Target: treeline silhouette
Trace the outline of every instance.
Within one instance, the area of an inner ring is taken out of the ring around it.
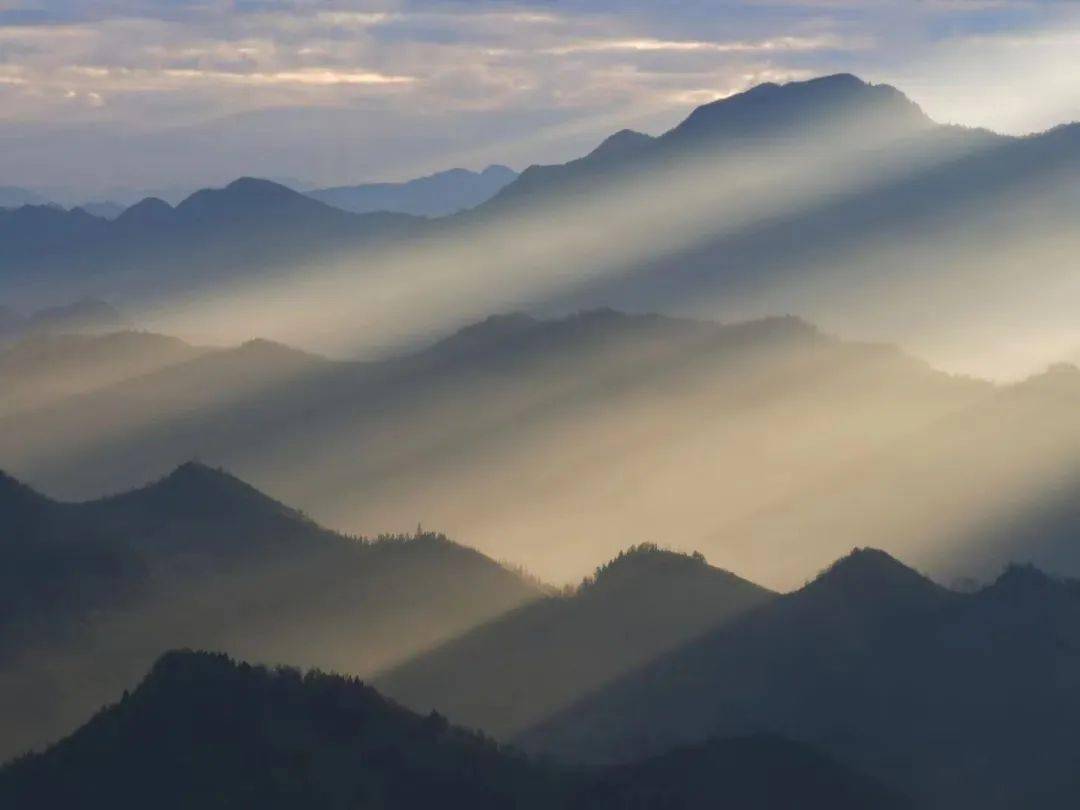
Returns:
[[[85,503],[59,503],[0,473],[0,609],[0,758],[54,740],[144,671],[165,647],[215,647],[260,660],[290,661],[364,674],[386,667],[541,595],[540,586],[435,532],[358,539],[334,533],[222,471],[192,461],[155,483],[131,492]]]
[[[354,678],[237,663],[223,655],[183,651],[165,654],[136,689],[102,711],[73,735],[41,754],[26,755],[0,771],[0,805],[25,810],[64,810],[75,807],[107,807],[111,810],[216,808],[406,810],[436,807],[481,810],[488,808],[665,808],[691,810],[727,804],[741,809],[886,810],[907,806],[892,791],[794,743],[768,739],[735,740],[671,753],[663,759],[609,772],[559,768],[530,759],[477,733],[458,728],[436,713],[420,715],[401,708]]]

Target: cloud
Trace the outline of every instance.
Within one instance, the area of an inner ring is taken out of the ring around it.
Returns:
[[[862,2],[700,0],[676,5],[640,0],[584,0],[465,3],[442,0],[274,0],[221,3],[202,0],[19,0],[18,4],[0,4],[0,126],[24,131],[72,128],[70,150],[79,149],[93,172],[141,172],[149,183],[185,178],[150,178],[162,161],[128,153],[122,168],[119,158],[89,151],[82,126],[117,135],[160,132],[164,144],[175,130],[243,120],[243,115],[278,110],[276,121],[297,134],[290,152],[276,149],[271,132],[235,133],[251,143],[241,164],[212,147],[202,156],[211,175],[288,173],[326,184],[375,178],[339,175],[347,159],[328,164],[326,152],[382,150],[378,164],[396,176],[447,167],[452,160],[546,162],[568,159],[623,125],[660,130],[677,122],[693,104],[737,92],[768,76],[783,80],[843,70],[917,89],[936,115],[961,93],[930,93],[931,71],[913,68],[960,43],[970,67],[981,52],[1003,54],[1004,38],[993,47],[974,43],[974,36],[1026,38],[1033,30],[1052,31],[1053,4],[946,0],[913,4],[905,0]],[[426,156],[403,145],[411,138],[348,141],[317,124],[331,108],[356,119],[343,129],[356,133],[374,116],[426,137]],[[34,172],[51,172],[51,157],[26,146],[0,157],[0,173],[35,185]],[[1034,110],[1029,100],[1011,118],[988,116],[1015,129],[1031,128],[1020,119],[1043,122],[1049,112]],[[976,125],[992,111],[959,99],[949,119]],[[1056,70],[1068,67],[1067,46],[1059,46]],[[992,89],[971,81],[982,99],[993,99]],[[933,80],[947,87],[948,75],[938,70]],[[485,130],[473,127],[479,116],[485,116]]]
[[[864,39],[857,42],[847,41],[834,36],[805,37],[789,36],[757,41],[731,41],[723,42],[692,40],[661,40],[652,38],[589,40],[557,46],[546,51],[551,54],[562,55],[585,52],[647,52],[652,51],[738,53],[768,53],[789,51],[794,52],[867,47],[869,43]]]

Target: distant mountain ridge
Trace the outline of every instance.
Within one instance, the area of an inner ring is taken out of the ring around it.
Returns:
[[[23,287],[47,281],[56,295],[66,292],[73,297],[98,294],[102,288],[120,289],[129,297],[196,288],[220,277],[224,270],[233,275],[267,271],[306,257],[407,236],[421,220],[398,213],[353,214],[325,204],[276,183],[245,176],[220,189],[197,190],[174,207],[160,199],[148,198],[126,209],[112,220],[94,216],[79,207],[70,211],[50,206],[28,206],[0,213],[0,285],[21,295]],[[46,242],[52,246],[47,252],[40,248]]]
[[[904,288],[904,302],[858,324],[863,329],[901,329],[919,307],[915,291],[951,287],[931,267],[938,260],[960,266],[978,240],[1006,244],[1069,238],[1079,204],[1068,179],[1080,174],[1080,127],[1073,125],[1031,137],[1013,137],[933,123],[899,91],[845,74],[783,84],[766,83],[691,111],[683,122],[657,137],[624,131],[611,136],[588,156],[557,166],[532,166],[483,204],[433,222],[403,214],[356,214],[344,219],[336,208],[294,216],[301,204],[265,190],[277,202],[267,207],[241,193],[227,194],[225,209],[191,227],[159,205],[153,216],[134,216],[126,230],[85,213],[26,209],[0,215],[0,287],[22,300],[45,278],[72,296],[123,291],[124,296],[169,295],[231,279],[274,279],[299,267],[317,267],[345,256],[361,270],[370,248],[392,245],[471,244],[477,228],[488,234],[507,228],[508,267],[490,270],[500,274],[515,271],[515,228],[552,227],[551,245],[558,247],[559,216],[570,233],[583,221],[593,222],[595,243],[579,255],[563,256],[568,282],[537,301],[522,297],[503,306],[558,311],[611,307],[736,318],[745,314],[738,302],[755,301],[754,312],[791,311],[795,299],[800,316],[842,328],[865,300],[863,286],[887,283]],[[926,244],[936,259],[910,263],[894,256],[890,266],[864,270],[861,246]],[[759,177],[726,178],[726,166],[744,164],[747,152],[761,160]],[[788,287],[819,289],[819,284],[834,295],[785,296]],[[624,255],[622,233],[643,241],[643,252]],[[616,262],[609,272],[592,275],[594,258]],[[831,181],[840,187],[802,200],[808,190]],[[764,212],[746,202],[761,198]]]
[[[101,327],[101,321],[76,323],[66,317],[52,320],[52,328],[61,327],[59,334],[34,328],[35,319],[29,319],[29,335],[0,348],[0,415],[46,406],[73,396],[96,390],[176,364],[193,359],[209,350],[191,346],[179,339],[143,332],[109,330],[87,334],[72,333],[68,328],[91,325]]]
[[[681,542],[777,588],[800,580],[859,538],[818,535],[807,545],[784,538],[782,559],[764,556],[750,545],[751,531],[721,536],[721,530],[848,467],[864,455],[889,447],[923,426],[995,395],[993,385],[942,374],[892,347],[842,341],[796,318],[772,318],[732,324],[598,310],[550,320],[520,315],[496,316],[465,327],[416,352],[374,363],[330,361],[266,342],[212,351],[187,362],[0,421],[0,456],[10,471],[60,497],[82,499],[136,486],[188,456],[225,466],[330,524],[362,532],[366,526],[408,532],[420,518],[501,556],[509,549],[532,568],[555,561],[542,575],[556,582],[619,552],[632,539],[670,540],[670,526],[681,525]],[[588,549],[573,538],[591,536]],[[613,479],[612,464],[627,472]]]
[[[923,134],[937,127],[918,106],[890,85],[871,85],[849,74],[840,74],[784,84],[766,83],[694,109],[680,124],[656,137],[625,129],[607,138],[588,155],[561,165],[532,165],[493,199],[489,208],[537,194],[547,194],[629,169],[637,171],[656,162],[671,162],[689,150],[706,148],[717,153],[744,145],[760,148],[771,141],[811,143],[814,138],[839,136],[829,128],[833,123],[850,122],[842,136],[854,146],[869,139]]]
[[[373,183],[325,188],[306,192],[307,196],[333,206],[356,213],[386,211],[425,217],[443,217],[474,207],[486,201],[517,177],[517,173],[503,165],[491,165],[479,172],[462,169],[452,169],[412,180],[398,183]]]

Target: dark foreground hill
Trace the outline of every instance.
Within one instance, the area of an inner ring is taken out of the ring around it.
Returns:
[[[672,810],[709,810],[720,807],[778,810],[832,810],[846,807],[880,810],[911,807],[911,802],[877,782],[840,765],[810,747],[775,736],[759,735],[711,741],[684,747],[633,764],[611,768],[574,795],[570,806],[576,810],[627,810],[631,808],[668,808]]]
[[[502,738],[518,733],[608,682],[671,649],[770,600],[773,593],[725,571],[709,566],[700,555],[687,556],[643,544],[619,555],[570,594],[555,595],[530,603],[408,662],[374,680],[379,689],[422,712],[436,707],[454,721],[483,729]]]
[[[499,746],[482,735],[451,726],[438,714],[418,715],[397,706],[357,680],[289,669],[272,670],[235,663],[222,655],[176,651],[161,658],[138,688],[101,712],[77,732],[42,754],[28,756],[0,771],[0,805],[28,810],[53,810],[82,806],[129,810],[145,808],[241,807],[326,809],[337,808],[410,810],[424,808],[664,808],[691,810],[722,805],[748,810],[812,809],[831,810],[886,810],[905,806],[893,793],[804,747],[774,739],[733,740],[670,753],[663,758],[609,772],[559,771]]]
[[[189,462],[158,482],[125,494],[79,504],[52,501],[9,477],[0,476],[0,711],[0,755],[10,755],[54,739],[144,671],[165,646],[215,646],[264,661],[290,661],[363,673],[386,667],[540,595],[537,586],[476,552],[432,534],[364,540],[335,534],[224,472]]]
[[[676,745],[717,736],[770,732],[805,741],[900,788],[926,808],[1069,808],[1080,799],[1076,764],[1080,755],[1080,692],[1080,585],[1054,579],[1030,567],[1011,567],[993,584],[972,594],[945,590],[881,552],[859,549],[803,588],[777,599],[589,695],[519,738],[526,748],[572,759],[632,760]]]

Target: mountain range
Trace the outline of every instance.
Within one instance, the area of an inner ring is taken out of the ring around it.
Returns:
[[[1074,124],[1022,138],[935,124],[898,90],[844,74],[782,85],[766,84],[695,109],[683,122],[657,137],[623,130],[585,157],[557,166],[532,166],[477,209],[427,222],[401,214],[346,214],[274,183],[244,179],[218,190],[198,192],[175,208],[146,200],[109,224],[84,212],[28,207],[0,215],[0,287],[13,301],[34,298],[46,278],[51,290],[135,300],[160,299],[227,280],[270,281],[348,263],[357,269],[357,285],[381,248],[432,245],[435,256],[449,255],[487,233],[502,234],[506,254],[497,271],[485,275],[484,284],[500,291],[504,305],[548,313],[601,306],[736,318],[754,312],[790,311],[847,331],[922,336],[910,326],[928,295],[960,323],[975,319],[976,302],[960,291],[978,279],[985,294],[1016,300],[1013,253],[1053,252],[1042,261],[1028,261],[1037,276],[1024,279],[1025,289],[1053,283],[1055,268],[1076,247],[1071,238],[1078,200],[1072,190],[1080,162],[1080,129]],[[525,235],[540,227],[548,256],[573,283],[535,288],[521,279],[535,263]],[[464,292],[471,260],[447,269],[446,283]],[[886,301],[873,293],[885,284],[891,289]]]
[[[541,595],[536,583],[440,536],[429,533],[365,540],[328,531],[228,474],[191,461],[157,482],[127,493],[84,503],[57,503],[9,477],[0,477],[0,525],[5,526],[0,551],[0,712],[5,717],[0,752],[6,756],[55,738],[145,670],[166,646],[222,647],[263,660],[298,662],[357,673],[371,673]]]
[[[414,715],[354,679],[283,668],[273,670],[232,661],[221,654],[170,652],[157,661],[139,686],[102,711],[77,732],[41,754],[27,756],[0,770],[0,802],[12,806],[49,810],[87,803],[125,810],[146,807],[256,806],[266,808],[462,808],[599,808],[658,807],[700,810],[722,801],[749,810],[799,806],[851,810],[898,810],[909,805],[900,795],[802,745],[769,737],[724,740],[675,751],[633,767],[593,771],[565,770],[527,759],[479,734],[451,726],[440,714]]]
[[[172,365],[191,360],[207,351],[174,338],[130,331],[94,335],[63,333],[58,334],[40,333],[0,349],[0,378],[6,384],[0,395],[0,415],[42,407]]]
[[[852,537],[825,534],[760,546],[721,531],[828,479],[938,421],[996,396],[993,385],[943,374],[891,347],[842,341],[792,317],[728,324],[599,310],[548,321],[514,314],[484,319],[424,348],[386,361],[362,363],[326,360],[262,340],[215,351],[0,420],[0,459],[10,472],[59,497],[81,499],[136,486],[193,455],[230,469],[331,525],[356,532],[409,531],[419,518],[500,556],[516,559],[550,580],[565,582],[636,541],[672,542],[671,526],[680,526],[677,540],[775,587],[789,587],[852,546]],[[891,549],[937,564],[914,538]],[[985,558],[991,571],[1012,558],[1007,547]]]
[[[676,807],[718,800],[712,773],[741,773],[735,795],[770,797],[761,780],[790,768],[799,790],[877,791],[885,807],[904,794],[918,807],[1072,807],[1077,797],[1072,741],[1080,712],[1073,685],[1080,674],[1080,584],[1014,564],[989,585],[966,593],[942,587],[881,551],[857,548],[801,588],[779,595],[690,557],[645,544],[620,554],[577,588],[558,595],[434,534],[359,542],[327,531],[226,474],[190,463],[157,484],[124,495],[79,505],[56,504],[8,477],[0,481],[0,514],[10,538],[3,548],[3,670],[0,674],[8,754],[57,738],[145,671],[163,646],[203,644],[235,650],[256,661],[305,661],[329,668],[373,673],[375,687],[420,712],[413,715],[353,682],[238,666],[221,657],[182,653],[162,658],[144,684],[55,748],[17,762],[0,776],[0,788],[59,799],[76,785],[122,806],[145,799],[151,784],[114,778],[112,770],[148,756],[139,773],[177,766],[178,793],[253,789],[232,770],[145,742],[164,734],[178,750],[216,752],[268,762],[310,744],[301,785],[352,778],[380,780],[417,754],[398,724],[425,723],[445,753],[465,738],[489,752],[496,762],[463,770],[489,787],[500,782],[498,748],[446,725],[490,720],[497,736],[550,764],[538,771],[518,757],[516,767],[568,789],[573,806],[616,806],[642,791],[680,795]],[[260,788],[287,801],[297,783],[272,767]],[[345,737],[333,737],[335,724],[368,704],[384,721],[361,715]],[[387,761],[371,752],[406,744]],[[791,796],[782,792],[775,806],[790,807]]]
[[[0,213],[0,277],[7,295],[24,300],[39,301],[44,287],[53,297],[121,296],[160,295],[198,288],[209,279],[220,281],[226,267],[230,275],[267,271],[303,260],[315,251],[326,254],[406,236],[419,219],[393,213],[352,214],[325,204],[273,182],[243,177],[220,189],[202,189],[173,206],[157,198],[143,199],[110,221],[78,208],[68,211],[49,205],[27,206]]]
[[[452,169],[401,183],[374,183],[318,189],[306,192],[307,196],[338,208],[356,213],[387,211],[425,217],[444,217],[475,207],[491,198],[517,177],[517,173],[505,166],[491,165],[479,172],[462,169]]]
[[[704,737],[766,731],[807,742],[905,791],[919,807],[1067,807],[1076,802],[1075,737],[1080,705],[1072,685],[1080,675],[1080,582],[1054,579],[1031,567],[1011,566],[994,583],[970,594],[947,591],[879,550],[857,549],[799,590],[774,599],[595,691],[518,737],[525,748],[574,761],[630,760]]]
[[[712,628],[771,599],[773,593],[727,572],[709,566],[701,556],[686,556],[645,544],[622,552],[569,594],[553,595],[530,603],[377,677],[373,683],[382,691],[417,709],[436,708],[460,722],[507,739],[557,712],[578,698]]]
[[[623,129],[568,164],[439,174],[410,182],[300,191],[256,177],[123,209],[62,209],[22,189],[0,188],[0,731],[0,808],[377,807],[955,810],[1070,809],[1080,803],[1080,469],[1080,369],[1066,362],[1029,372],[1075,334],[1072,268],[1079,245],[1080,123],[1021,138],[937,124],[897,89],[844,74],[758,87],[702,106],[659,136]],[[975,355],[1005,363],[1003,345],[1026,357],[1024,375],[1008,382],[947,373],[905,350],[940,358],[975,341]],[[178,336],[134,329],[146,317]],[[903,345],[840,336],[905,337]],[[349,360],[316,352],[342,345]]]

